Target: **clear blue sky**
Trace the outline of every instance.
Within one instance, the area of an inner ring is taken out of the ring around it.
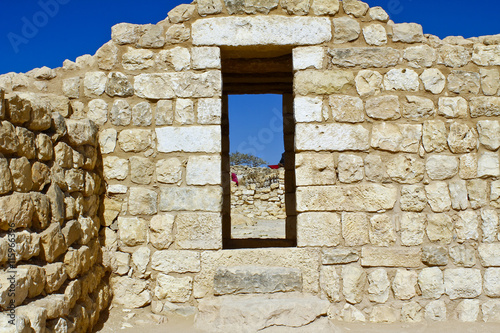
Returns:
[[[15,72],[25,72],[36,67],[48,66],[52,68],[60,67],[65,59],[75,60],[77,56],[85,54],[94,54],[99,47],[110,39],[111,26],[121,22],[143,24],[161,22],[167,15],[168,11],[184,1],[178,0],[51,0],[3,0],[0,4],[0,73]],[[431,33],[442,38],[452,35],[459,35],[469,37],[500,33],[500,0],[471,1],[466,0],[367,0],[369,6],[382,6],[396,23],[415,22],[423,25],[425,33]],[[232,129],[231,146],[233,151],[240,147],[250,148],[245,143],[251,142],[251,136],[256,137],[260,134],[267,143],[272,125],[276,114],[273,110],[280,107],[280,97],[268,95],[263,98],[250,100],[248,95],[240,102],[235,101],[237,97],[232,98],[233,103],[245,105],[231,119],[233,125],[241,125],[242,128]],[[272,163],[277,163],[283,149],[279,136],[275,135],[275,141],[264,144],[259,140],[257,148],[265,146],[263,150],[258,149],[256,154]],[[254,115],[252,122],[247,121],[249,113]]]

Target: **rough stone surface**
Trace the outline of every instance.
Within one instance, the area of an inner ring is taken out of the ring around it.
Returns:
[[[422,293],[422,297],[432,299],[439,299],[444,293],[444,282],[443,273],[440,268],[435,267],[430,268],[426,268],[421,271],[418,277],[418,283]]]
[[[388,47],[368,47],[366,48],[358,47],[356,48],[349,48],[329,49],[328,52],[332,59],[332,64],[342,67],[350,67],[359,66],[363,68],[369,68],[373,67],[378,68],[385,68],[397,65],[399,61],[400,54],[398,50]]]
[[[342,271],[343,293],[345,298],[348,303],[355,304],[360,303],[363,299],[366,288],[367,281],[366,272],[361,268],[351,265],[342,267]]]
[[[156,133],[158,140],[158,151],[163,152],[196,152],[215,153],[220,151],[221,147],[221,141],[220,126],[206,126],[202,127],[194,126],[190,127],[165,127],[156,129]],[[204,137],[203,141],[199,140],[199,137]]]
[[[301,95],[307,95],[312,93],[317,94],[326,94],[343,93],[348,92],[350,88],[354,86],[354,76],[352,72],[341,70],[333,70],[321,71],[309,69],[311,70],[300,71],[295,74],[294,81],[294,90]]]
[[[457,268],[455,269],[446,269],[444,272],[444,280],[445,292],[451,299],[468,298],[474,298],[480,295],[482,291],[482,278],[480,269],[462,268]]]
[[[404,269],[397,269],[392,285],[392,289],[396,298],[402,300],[407,300],[412,298],[416,296],[417,274],[415,271],[411,271]]]
[[[348,42],[356,40],[360,36],[361,30],[360,24],[355,20],[349,17],[344,17],[340,18],[333,18],[334,36],[334,43],[339,43],[339,44]]]
[[[318,151],[335,151],[358,150],[367,150],[369,146],[368,139],[369,132],[362,125],[332,124],[325,124],[321,125],[309,124],[297,124],[296,129],[296,149],[300,151],[305,151],[309,150]]]
[[[337,177],[335,167],[335,161],[333,156],[329,154],[309,153],[301,153],[296,155],[295,161],[296,167],[295,175],[296,175],[296,186],[319,185],[332,185],[336,183],[336,179]]]
[[[297,220],[297,228],[298,232],[297,241],[297,246],[301,247],[308,246],[339,246],[341,238],[341,219],[339,214],[326,212],[328,213],[314,212],[316,213],[303,213],[298,215]]]
[[[177,228],[176,241],[175,241],[178,247],[184,249],[202,249],[206,250],[215,249],[220,249],[222,246],[222,241],[220,237],[222,225],[221,218],[219,213],[180,213],[176,216],[175,223]]]
[[[404,247],[392,247],[388,248],[384,247],[374,247],[366,246],[362,248],[361,257],[361,265],[367,267],[418,267],[421,265],[420,256],[420,249],[412,247],[408,248]]]

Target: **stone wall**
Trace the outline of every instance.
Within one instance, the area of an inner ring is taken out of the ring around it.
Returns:
[[[101,250],[98,234],[100,227],[99,211],[102,189],[102,174],[97,147],[97,126],[91,121],[65,118],[68,114],[68,98],[56,95],[36,93],[17,93],[0,91],[0,311],[0,321],[3,332],[44,332],[46,327],[57,332],[85,332],[97,322],[100,312],[108,306],[110,292],[105,269],[101,263]]]
[[[22,189],[18,168],[50,168],[51,189],[39,198],[65,197],[63,210],[68,219],[53,214],[46,229],[27,217],[20,225],[24,237],[35,237],[42,229],[59,234],[67,225],[82,225],[89,236],[78,241],[64,258],[99,249],[94,236],[100,224],[103,264],[111,269],[115,303],[131,307],[149,306],[157,314],[197,315],[205,330],[224,331],[233,324],[226,301],[233,296],[242,302],[238,314],[254,309],[248,305],[260,296],[284,311],[291,310],[281,302],[290,296],[289,304],[303,304],[295,293],[306,294],[315,312],[293,322],[294,327],[328,316],[336,321],[416,322],[424,320],[500,321],[500,36],[439,38],[424,34],[419,24],[394,24],[381,7],[370,8],[360,0],[200,1],[172,9],[167,19],[155,25],[118,24],[112,28],[112,39],[95,53],[64,62],[62,69],[37,69],[28,73],[0,75],[9,105],[17,103],[13,93],[29,91],[69,98],[70,108],[59,110],[69,134],[49,136],[57,164],[16,148],[2,148],[4,170],[12,170],[12,184]],[[223,137],[228,134],[220,130],[223,101],[221,56],[266,57],[266,54],[293,52],[297,247],[222,250]],[[49,141],[40,133],[50,128],[39,125],[31,128],[27,125],[45,116],[36,110],[32,117],[13,119],[2,107],[0,145],[9,147],[15,128],[25,124],[36,133],[35,146]],[[98,194],[98,173],[88,163],[96,123],[106,193],[101,202],[86,185],[94,183]],[[80,319],[91,308],[87,300],[74,308]],[[20,204],[10,188],[0,199]],[[262,330],[271,320],[246,323]],[[105,272],[99,266],[86,276],[98,277]],[[248,277],[257,277],[261,287],[246,284]],[[72,269],[60,256],[51,259]],[[86,140],[73,138],[71,131],[78,131]],[[92,294],[106,295],[105,285]],[[20,128],[15,137],[30,137]],[[96,219],[94,210],[102,209],[102,219]],[[45,244],[50,249],[57,244],[53,238]],[[39,194],[29,194],[28,207]]]
[[[283,168],[274,170],[269,168],[254,168],[242,166],[231,166],[231,172],[237,175],[239,183],[237,187],[236,182],[231,182],[231,214],[239,214],[247,217],[251,219],[260,219],[273,220],[286,218],[284,189],[285,191],[284,172]],[[234,224],[234,217],[232,221]]]

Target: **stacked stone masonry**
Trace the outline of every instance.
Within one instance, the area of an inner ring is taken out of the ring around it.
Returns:
[[[0,197],[1,323],[8,321],[6,285],[9,236],[16,238],[16,300],[19,325],[42,333],[45,326],[56,332],[86,331],[96,322],[99,311],[107,307],[111,287],[114,302],[128,307],[148,307],[156,314],[196,317],[206,331],[230,330],[232,322],[222,314],[230,297],[238,298],[239,311],[249,311],[252,297],[263,297],[286,313],[304,299],[316,313],[299,321],[271,325],[307,326],[314,318],[365,322],[417,322],[425,320],[500,321],[500,73],[500,35],[472,38],[450,37],[440,40],[414,23],[394,24],[382,8],[353,0],[270,0],[260,1],[200,0],[170,10],[167,19],[155,25],[118,24],[112,28],[112,39],[92,55],[84,55],[56,69],[42,68],[23,74],[10,73],[0,76]],[[222,178],[221,120],[223,99],[221,58],[227,50],[279,49],[293,52],[297,225],[297,248],[222,250]],[[255,331],[265,328],[270,321],[254,321]],[[221,310],[217,317],[209,316],[214,307]],[[244,283],[257,280],[262,285]]]

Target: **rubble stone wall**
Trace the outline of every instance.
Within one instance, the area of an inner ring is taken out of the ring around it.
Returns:
[[[106,276],[106,270],[102,265],[100,243],[98,237],[100,226],[99,210],[102,191],[102,166],[99,160],[97,141],[98,128],[91,120],[67,119],[69,102],[67,97],[50,94],[0,91],[0,321],[3,332],[44,332],[46,328],[59,332],[85,332],[97,323],[101,309],[107,309],[110,298],[110,289]]]
[[[65,197],[63,210],[71,219],[53,217],[58,206],[51,202],[51,223],[42,227],[36,218],[19,219],[24,237],[34,238],[41,229],[59,234],[74,219],[88,231],[74,250],[58,250],[52,260],[66,265],[64,258],[99,248],[94,234],[99,223],[104,265],[112,270],[113,302],[130,307],[149,306],[157,314],[199,315],[205,325],[216,319],[202,316],[226,295],[301,292],[328,300],[319,314],[337,320],[384,322],[458,319],[464,321],[500,321],[500,240],[499,236],[500,182],[499,152],[500,140],[500,36],[470,38],[450,37],[443,40],[423,33],[421,25],[412,23],[394,24],[381,7],[368,8],[365,3],[353,0],[288,0],[244,1],[199,0],[191,5],[182,5],[169,12],[167,19],[155,25],[118,24],[112,28],[112,39],[92,56],[85,55],[56,69],[41,68],[25,74],[5,74],[0,79],[7,96],[20,92],[52,93],[69,99],[70,108],[59,111],[69,129],[78,130],[90,140],[98,138],[89,131],[96,124],[106,193],[101,203],[87,186],[87,178],[97,181],[98,172],[84,162],[88,155],[81,147],[95,147],[88,141],[71,140],[73,136],[49,137],[54,149],[54,163],[9,146],[8,138],[31,136],[20,127],[44,115],[14,119],[2,110],[2,132],[12,133],[0,136],[3,158],[0,167],[12,173],[11,187],[0,200],[30,205],[40,194],[28,194],[22,176],[28,162],[34,176],[38,165],[47,165],[52,175],[46,197]],[[297,222],[297,248],[222,250],[221,100],[222,94],[221,53],[241,47],[248,52],[288,47],[293,53]],[[26,127],[41,145],[47,126]],[[244,284],[247,276],[259,276],[263,288]],[[41,254],[57,245],[53,236],[39,250]],[[88,304],[75,308],[84,319]],[[95,209],[102,209],[102,219],[95,218]],[[278,277],[289,284],[271,283]],[[8,97],[8,105],[16,102]]]

